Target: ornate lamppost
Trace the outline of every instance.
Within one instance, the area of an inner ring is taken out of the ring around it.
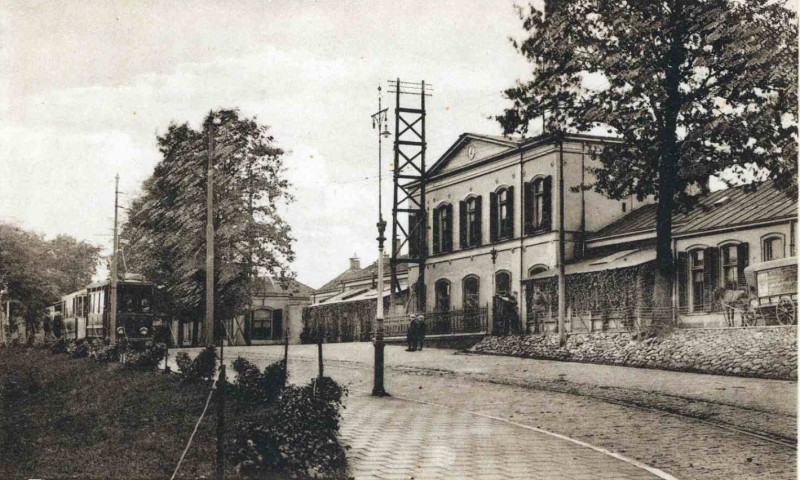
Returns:
[[[372,115],[373,129],[377,128],[378,132],[378,221],[377,225],[378,233],[378,251],[376,293],[376,318],[374,346],[374,382],[372,396],[384,396],[388,395],[384,387],[384,307],[383,303],[384,287],[384,248],[386,223],[383,219],[382,214],[382,162],[381,158],[382,148],[382,138],[390,136],[387,126],[387,108],[382,108],[381,99],[381,89],[379,85],[378,90],[379,107],[377,112]]]

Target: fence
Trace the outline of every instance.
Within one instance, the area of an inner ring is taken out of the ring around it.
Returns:
[[[426,335],[468,334],[472,333],[479,334],[487,332],[488,319],[489,315],[488,306],[464,310],[454,310],[443,312],[428,312],[420,315],[424,316],[426,328]],[[406,337],[411,318],[407,315],[402,316],[392,317],[384,319],[384,337]]]
[[[796,304],[788,305],[785,312],[776,306],[766,307],[735,306],[721,303],[713,308],[706,310],[691,312],[684,308],[668,308],[663,312],[672,328],[728,328],[753,327],[797,324]],[[611,332],[638,332],[649,329],[658,311],[651,307],[634,308],[610,309],[589,311],[568,308],[565,317],[565,330],[570,333]],[[558,318],[555,308],[530,310],[527,315],[527,333],[539,333],[558,332]]]

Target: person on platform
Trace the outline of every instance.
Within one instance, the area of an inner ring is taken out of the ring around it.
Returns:
[[[416,339],[418,327],[417,320],[415,315],[410,315],[410,321],[407,332],[407,342],[408,346],[407,351],[415,351],[416,347]]]
[[[423,315],[417,315],[417,322],[416,349],[422,352],[425,337],[426,333],[426,325],[425,320]]]

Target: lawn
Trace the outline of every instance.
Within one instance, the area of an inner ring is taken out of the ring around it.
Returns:
[[[117,478],[134,479],[169,478],[173,471],[206,401],[210,385],[183,382],[175,375],[126,369],[118,363],[102,363],[90,358],[72,359],[67,355],[51,353],[47,350],[24,348],[0,348],[0,478]],[[178,478],[213,478],[216,446],[215,435],[215,404],[213,400],[182,465]],[[233,454],[235,433],[246,424],[268,425],[273,417],[275,405],[244,403],[229,399],[226,403],[226,451]],[[235,465],[226,465],[227,475],[236,477]]]

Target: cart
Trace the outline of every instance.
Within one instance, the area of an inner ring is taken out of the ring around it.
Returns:
[[[749,266],[744,271],[748,287],[746,299],[742,313],[742,326],[771,325],[792,325],[797,323],[797,257],[790,257],[764,262]]]

